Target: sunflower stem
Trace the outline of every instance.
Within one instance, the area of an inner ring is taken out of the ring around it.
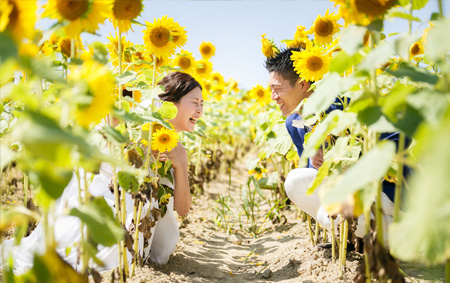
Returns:
[[[375,205],[376,203],[376,217],[375,215],[376,222],[377,238],[379,243],[383,248],[384,246],[384,242],[383,225],[383,221],[382,216],[383,218],[382,212],[381,197],[382,189],[381,182],[378,182],[377,187],[377,191],[376,200]]]
[[[332,263],[335,264],[336,256],[335,238],[335,225],[333,217],[331,217],[331,232],[332,240],[331,238],[332,246]]]
[[[81,250],[82,266],[82,273],[86,272],[87,270],[87,264],[85,261],[85,253],[86,253],[84,237],[84,226],[82,222],[80,222],[80,238]],[[77,180],[78,188],[78,200],[80,205],[82,205],[83,204],[82,187],[81,188],[80,168],[76,168],[75,172]]]
[[[119,223],[121,222],[120,211],[119,193],[117,179],[116,173],[116,169],[115,165],[112,165],[112,176],[114,192],[115,199],[116,217],[116,218]],[[119,273],[119,279],[121,283],[123,282],[122,259],[123,261],[122,252],[122,241],[118,241],[117,246],[118,255],[119,259],[118,265]],[[107,145],[109,146],[110,154],[113,158],[114,156],[113,148],[111,142]],[[110,114],[109,124],[111,124],[111,116]]]
[[[314,242],[312,230],[311,219],[311,217],[308,213],[307,217],[308,225],[308,229],[310,237],[311,242],[314,247]]]
[[[122,29],[118,28],[119,31],[118,36],[118,51],[119,69],[119,76],[122,76],[122,48],[123,48],[121,40],[121,30]],[[119,80],[118,88],[119,86],[119,109],[123,108],[122,107],[122,99],[123,93],[122,84]]]
[[[371,275],[369,261],[369,255],[366,247],[364,247],[364,251],[365,271],[365,281],[366,283],[370,283],[371,281]],[[371,215],[370,210],[368,210],[364,212],[365,226],[365,235],[367,235],[370,233],[370,229]]]
[[[137,259],[138,261],[139,256],[138,252],[139,229],[138,222],[140,222],[142,211],[143,206],[143,202],[141,201],[139,201],[139,206],[136,220],[135,219],[136,227],[135,225],[134,244],[134,250],[136,254],[136,260],[133,261],[131,276],[131,277],[134,276],[136,264]]]
[[[29,182],[28,175],[25,173],[24,172],[23,179],[24,195],[24,206],[27,207],[28,200],[29,188]]]
[[[402,132],[400,132],[399,141],[399,146],[398,151],[400,155],[400,157],[398,160],[398,165],[397,176],[395,192],[394,201],[394,215],[393,217],[395,223],[399,220],[399,216],[401,203],[402,192],[403,174],[404,155],[405,141],[405,134]]]

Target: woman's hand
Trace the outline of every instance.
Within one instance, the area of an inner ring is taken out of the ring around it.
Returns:
[[[172,162],[172,166],[175,171],[180,170],[187,171],[188,167],[187,151],[186,150],[181,142],[178,142],[177,146],[169,152],[165,152],[160,154],[159,157],[159,161],[165,161],[169,160]]]

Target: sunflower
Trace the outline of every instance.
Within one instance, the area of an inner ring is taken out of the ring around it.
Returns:
[[[109,113],[115,102],[114,98],[115,78],[112,72],[108,68],[93,60],[84,61],[83,65],[69,73],[68,82],[75,83],[82,81],[86,82],[87,86],[86,93],[86,99],[89,103],[80,104],[76,112],[76,119],[81,126],[88,128],[91,123],[97,123]]]
[[[59,38],[56,34],[52,34],[49,39],[44,42],[40,47],[41,50],[44,55],[49,56],[54,53],[54,51],[58,50],[58,44],[60,40],[60,36]]]
[[[410,58],[414,58],[419,55],[424,54],[424,48],[422,42],[421,43],[420,41],[415,43],[410,46]]]
[[[251,175],[255,174],[255,178],[258,180],[262,178],[263,178],[265,172],[266,174],[267,170],[268,169],[257,167],[255,169],[251,170],[248,171],[248,174]]]
[[[211,73],[213,69],[212,64],[211,62],[206,59],[202,59],[197,61],[194,67],[195,67],[195,73],[198,77],[203,78],[207,78]]]
[[[112,0],[49,0],[45,6],[45,9],[42,15],[44,17],[56,18],[60,22],[67,23],[64,28],[65,36],[72,37],[79,35],[81,32],[86,31],[93,33],[98,29],[99,25],[103,23],[105,19],[110,17],[110,12],[112,9]]]
[[[37,6],[35,0],[30,1],[16,0],[0,0],[0,32],[6,32],[18,43],[24,38],[32,39],[35,33],[34,27],[36,20],[36,14]]]
[[[228,87],[229,87],[230,91],[239,92],[240,90],[238,86],[238,82],[231,78],[230,78],[227,83]]]
[[[199,50],[203,59],[208,59],[215,55],[215,47],[212,43],[208,42],[202,42],[200,46],[199,45]]]
[[[314,41],[322,45],[326,44],[331,43],[333,39],[333,35],[339,32],[341,26],[336,22],[340,19],[339,15],[334,15],[334,12],[330,14],[328,8],[324,16],[318,15],[313,25],[307,33],[314,34]]]
[[[142,32],[144,32],[144,43],[149,52],[153,53],[158,58],[168,58],[175,53],[176,45],[173,40],[172,30],[176,29],[176,25],[174,23],[172,18],[167,18],[167,16],[163,16],[162,18],[158,19],[154,19],[153,23],[146,22],[148,28]]]
[[[315,46],[310,48],[310,49],[298,52],[297,51],[293,51],[291,56],[291,60],[293,60],[294,70],[298,73],[300,77],[307,81],[317,81],[322,79],[323,75],[328,72],[330,62],[332,57],[329,55],[324,54],[321,48]]]
[[[305,31],[305,27],[301,25],[298,25],[296,29],[296,31],[294,35],[294,39],[300,39],[307,38],[307,31]]]
[[[262,34],[261,37],[262,35],[261,43],[262,41],[262,53],[263,53],[265,57],[273,57],[278,53],[278,49],[273,42],[273,40],[270,40],[265,38],[266,34]]]
[[[372,18],[376,17],[381,16],[384,14],[395,4],[396,0],[351,0],[351,6],[360,14],[366,15]]]
[[[170,151],[177,146],[177,141],[178,143],[179,138],[178,134],[173,130],[171,130],[164,128],[160,128],[162,129],[155,131],[157,132],[152,135],[152,150],[156,150],[160,152]]]
[[[111,61],[114,66],[118,66],[118,62],[119,46],[118,44],[119,42],[117,33],[113,36],[110,32],[110,36],[107,36],[108,42],[106,46],[109,52],[110,58]],[[121,38],[122,52],[123,56],[122,57],[123,61],[127,61],[125,58],[125,51],[131,47],[132,45],[131,41],[126,40],[125,36],[122,36]],[[129,58],[129,63],[131,60],[131,58]]]
[[[269,89],[267,88],[265,88],[260,85],[256,85],[256,86],[252,88],[249,92],[250,99],[251,98],[256,99],[257,102],[262,106],[266,104],[270,103],[271,99],[271,93]]]
[[[154,134],[159,130],[163,128],[164,128],[164,126],[156,122],[153,122],[152,131],[152,135]],[[148,133],[150,129],[150,122],[146,123],[141,126],[141,130],[144,132],[148,132],[143,135],[147,137],[148,137]],[[143,139],[142,137],[141,142],[144,146],[148,146],[148,142],[144,137]]]
[[[168,19],[172,21],[172,28],[170,32],[171,32],[172,40],[177,47],[180,47],[186,44],[187,40],[187,35],[185,29],[184,31],[184,27],[181,27],[178,22],[173,22],[175,21],[171,18]]]
[[[114,0],[112,11],[113,17],[111,20],[113,22],[114,28],[118,28],[120,32],[126,32],[131,29],[131,21],[138,17],[143,10],[143,0]]]
[[[174,67],[180,67],[181,71],[188,73],[190,73],[194,71],[195,60],[191,52],[185,50],[181,50],[176,56],[173,62]]]
[[[61,53],[62,54],[68,58],[71,57],[71,51],[72,43],[72,39],[67,37],[60,37],[57,44],[57,51],[60,51]],[[74,52],[75,50],[74,56],[76,57],[78,53],[78,51],[83,49],[83,45],[82,47],[81,41],[75,40],[74,41],[75,45]]]
[[[345,0],[330,0],[335,2],[334,8],[335,7],[339,5],[338,14],[340,17],[344,19],[345,25],[346,27],[350,24],[354,23],[366,26],[371,22],[368,17],[364,14],[360,13],[349,3]]]
[[[304,50],[308,48],[308,47],[312,45],[312,42],[307,38],[301,38],[303,39],[285,40],[281,42],[284,42],[287,46],[289,48],[296,48],[300,47]]]
[[[211,75],[211,76],[210,80],[211,79],[213,86],[214,84],[217,85],[224,85],[224,79],[222,75],[218,72],[213,72]]]

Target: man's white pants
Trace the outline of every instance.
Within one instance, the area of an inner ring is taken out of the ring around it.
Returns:
[[[317,174],[317,170],[313,168],[298,168],[289,172],[285,182],[285,190],[290,200],[296,204],[299,208],[312,217],[323,227],[330,231],[331,231],[331,221],[325,209],[321,206],[321,202],[318,193],[320,186],[316,189],[314,193],[310,195],[306,195],[306,191],[311,185]],[[388,198],[386,194],[382,193],[383,222],[385,235],[384,239],[386,239],[387,228],[390,223],[392,223],[393,218],[394,206],[393,202]],[[364,216],[359,216],[358,221],[357,228],[355,232],[355,236],[362,238],[365,234],[365,223]],[[340,217],[339,215],[335,222],[335,232],[337,232],[337,225],[340,221]]]

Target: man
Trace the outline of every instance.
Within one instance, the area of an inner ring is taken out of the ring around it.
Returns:
[[[283,116],[287,117],[286,120],[286,127],[297,150],[299,157],[303,151],[304,136],[307,131],[304,127],[299,127],[295,121],[302,119],[299,113],[293,112],[302,100],[309,97],[313,91],[309,89],[312,83],[301,79],[294,70],[293,62],[290,58],[293,51],[301,51],[301,48],[291,48],[282,50],[273,57],[267,58],[265,65],[270,74],[269,85],[272,90],[272,99],[278,104]],[[290,200],[296,204],[299,208],[319,222],[321,226],[331,231],[331,221],[328,214],[322,206],[319,197],[317,193],[320,187],[311,195],[306,195],[306,192],[317,175],[317,169],[322,165],[323,159],[323,152],[320,148],[317,153],[308,162],[308,168],[298,168],[291,171],[288,175],[285,182],[285,187],[286,193]],[[384,193],[382,195],[382,205],[384,214],[389,216],[393,215],[394,209],[392,187],[393,183],[390,183],[391,190],[389,196]],[[362,238],[365,233],[365,226],[363,217],[359,217],[355,235]],[[343,109],[342,105],[335,103],[326,112],[328,113],[337,109]],[[387,138],[394,140],[398,138],[398,134],[385,134]],[[387,218],[384,222],[386,225],[393,220]]]

